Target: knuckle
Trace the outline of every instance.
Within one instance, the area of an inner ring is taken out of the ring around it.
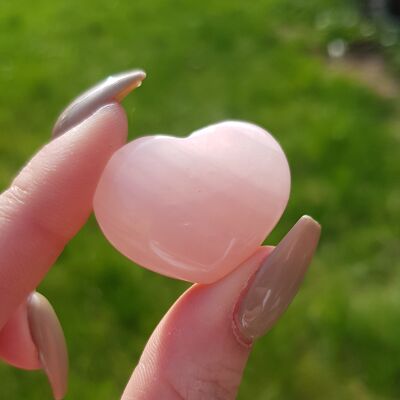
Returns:
[[[1,195],[0,204],[0,219],[5,223],[9,222],[14,224],[19,220],[23,221],[25,229],[33,233],[37,240],[41,239],[56,249],[62,249],[69,238],[68,235],[64,235],[58,224],[54,222],[48,213],[46,218],[39,218],[40,213],[35,212],[35,205],[30,200],[31,196],[30,191],[17,181],[14,181],[12,185]]]

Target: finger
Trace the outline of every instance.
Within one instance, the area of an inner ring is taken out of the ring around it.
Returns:
[[[9,364],[19,368],[30,370],[40,369],[41,367],[37,349],[33,341],[28,321],[27,303],[25,301],[16,309],[0,332],[0,358]]]
[[[126,136],[126,125],[125,116],[119,105],[112,104],[101,109],[86,121],[73,130],[46,145],[29,163],[20,173],[9,188],[0,196],[0,290],[0,328],[4,325],[13,310],[34,290],[61,252],[68,240],[72,238],[86,220],[91,210],[91,202],[96,183],[105,164],[113,152],[123,144]]]
[[[250,352],[253,340],[268,331],[285,310],[295,295],[309,265],[319,239],[320,226],[309,217],[303,217],[299,221],[273,251],[269,248],[261,248],[248,260],[232,273],[216,283],[209,285],[194,285],[177,301],[160,323],[152,335],[133,374],[122,396],[122,400],[151,400],[161,398],[165,400],[186,399],[234,399]]]
[[[67,387],[68,365],[68,360],[67,349],[64,335],[60,323],[54,310],[46,298],[39,293],[35,292],[29,296],[29,299],[20,306],[14,313],[0,333],[0,358],[10,364],[20,368],[29,369],[36,369],[43,368],[47,375],[55,399],[62,399],[66,392]]]
[[[127,132],[127,124],[125,112],[117,102],[127,89],[132,89],[132,81],[126,80],[126,75],[120,75],[96,87],[79,98],[68,107],[56,125],[54,133],[59,136],[41,149],[15,179],[10,188],[0,196],[0,330],[4,325],[11,314],[34,289],[57,258],[65,245],[76,233],[85,222],[92,209],[92,199],[97,182],[106,163],[114,152],[125,143]],[[132,73],[136,86],[144,77],[143,72],[138,76]],[[66,133],[62,128],[69,129]],[[121,80],[126,84],[121,86]]]

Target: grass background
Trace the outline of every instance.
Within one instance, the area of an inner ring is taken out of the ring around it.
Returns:
[[[254,347],[238,399],[400,399],[400,197],[399,178],[400,104],[398,96],[384,97],[348,73],[330,68],[325,52],[327,42],[341,34],[349,40],[357,38],[367,22],[358,19],[353,3],[343,0],[173,1],[116,0],[80,1],[19,0],[0,2],[0,186],[3,190],[22,165],[48,139],[53,121],[65,105],[81,91],[114,72],[142,66],[149,75],[143,86],[124,102],[130,120],[130,138],[152,133],[185,135],[198,127],[224,119],[243,119],[257,123],[271,131],[281,143],[290,161],[293,179],[292,195],[286,213],[267,242],[276,243],[302,213],[309,213],[323,224],[322,243],[302,290],[279,324]],[[71,365],[69,399],[110,399],[119,397],[150,333],[169,306],[187,285],[133,266],[107,243],[92,219],[72,241],[39,289],[51,300],[62,321],[69,346]],[[51,397],[44,375],[0,365],[0,399],[46,399]],[[326,15],[335,17],[335,23],[317,24]],[[395,46],[386,52],[395,60],[400,50]],[[386,65],[396,71],[396,62]]]

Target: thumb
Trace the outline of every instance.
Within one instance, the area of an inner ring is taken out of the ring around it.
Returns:
[[[309,217],[302,217],[274,250],[269,247],[261,247],[255,254],[232,273],[216,283],[209,285],[196,284],[181,296],[162,320],[152,335],[132,376],[122,397],[123,400],[184,399],[234,399],[254,340],[268,331],[287,308],[295,295],[310,263],[319,239],[320,225]]]

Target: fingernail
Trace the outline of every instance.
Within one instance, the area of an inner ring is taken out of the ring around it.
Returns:
[[[101,107],[111,102],[121,102],[131,91],[140,86],[146,75],[142,70],[134,70],[111,76],[85,92],[73,101],[60,115],[54,126],[52,134],[53,138],[61,135],[86,119]]]
[[[240,298],[234,312],[234,321],[240,337],[245,343],[250,343],[270,330],[287,308],[295,296],[311,261],[319,240],[321,227],[315,220],[308,216],[302,216],[267,258],[250,281],[248,286]]]
[[[68,358],[66,342],[61,325],[53,308],[46,298],[35,291],[27,300],[28,320],[33,341],[38,349],[39,357],[43,370],[46,372],[55,400],[63,399],[67,391],[68,369]]]

